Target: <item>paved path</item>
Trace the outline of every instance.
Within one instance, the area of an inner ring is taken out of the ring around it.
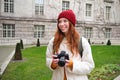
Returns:
[[[14,46],[0,46],[0,75],[2,75],[7,66],[14,55],[15,51],[15,49],[16,45]],[[24,46],[25,48],[34,46],[36,45],[26,45]]]
[[[115,80],[120,80],[120,75],[114,79]]]
[[[0,75],[3,73],[9,62],[14,54],[15,48],[15,46],[0,46]]]

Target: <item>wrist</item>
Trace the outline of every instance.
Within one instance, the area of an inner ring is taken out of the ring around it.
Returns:
[[[56,63],[52,62],[51,67],[52,69],[56,69],[58,65]]]
[[[69,62],[67,66],[68,67],[72,70],[73,68],[73,61],[71,60],[69,60]]]

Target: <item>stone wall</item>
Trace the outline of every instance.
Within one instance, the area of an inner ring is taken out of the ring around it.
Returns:
[[[40,38],[41,45],[42,44],[47,44],[50,39],[51,39],[55,32],[57,27],[56,28],[57,21],[56,21],[58,14],[58,13],[62,11],[62,0],[44,0],[44,15],[42,16],[36,16],[35,13],[35,0],[14,0],[14,13],[8,14],[9,13],[4,13],[4,5],[2,4],[4,0],[0,0],[0,45],[14,45],[22,39],[25,44],[36,44],[37,40],[38,39],[34,38],[34,25],[45,25],[45,32],[44,37]],[[77,20],[76,28],[80,33],[83,36],[85,36],[85,28],[88,27],[92,27],[93,29],[93,34],[91,39],[90,37],[91,42],[97,44],[103,43],[105,44],[108,39],[103,36],[105,36],[105,32],[104,29],[107,28],[111,28],[112,30],[111,40],[113,44],[120,44],[119,42],[120,38],[120,4],[119,0],[115,0],[112,2],[107,2],[104,0],[68,0],[66,1],[70,1],[70,9],[71,9],[75,12]],[[15,24],[15,37],[13,38],[3,38],[3,29],[2,31],[3,24]],[[93,17],[89,18],[85,16],[85,5],[86,3],[90,3],[93,5],[92,10],[92,16]],[[112,8],[112,12],[111,19],[108,21],[105,20],[105,7],[106,5],[110,5]]]

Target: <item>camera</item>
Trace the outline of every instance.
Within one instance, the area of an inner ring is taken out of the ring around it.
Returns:
[[[56,58],[58,58],[59,59],[58,64],[61,68],[62,67],[65,65],[66,61],[65,62],[66,59],[69,60],[69,56],[68,53],[67,55],[65,51],[61,51],[60,54],[58,54]]]

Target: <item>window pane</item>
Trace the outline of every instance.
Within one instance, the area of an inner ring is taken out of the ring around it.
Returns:
[[[70,5],[69,1],[63,1],[62,4],[62,10],[66,10],[69,9],[69,3]]]
[[[110,38],[111,36],[111,31],[112,29],[110,28],[106,28],[105,31],[105,38]]]
[[[35,15],[44,15],[44,0],[35,0]]]
[[[15,2],[12,0],[10,0],[10,2]]]
[[[88,38],[92,38],[93,33],[93,29],[90,27],[86,27],[85,30],[85,37]]]
[[[109,20],[110,18],[111,7],[110,6],[106,6],[106,20]]]
[[[45,30],[44,25],[35,25],[34,28],[35,28],[34,31],[34,37],[38,38],[43,37],[44,37],[44,28]]]
[[[5,3],[4,6],[4,12],[8,12],[8,3]]]
[[[4,12],[11,13],[15,12],[14,11],[14,0],[4,0]]]
[[[3,37],[15,37],[15,25],[13,24],[3,24]]]
[[[9,37],[11,37],[11,33],[10,30],[8,30],[7,35]]]
[[[6,37],[6,30],[3,30],[3,37]]]
[[[15,37],[15,31],[12,31],[12,37]]]
[[[86,16],[91,16],[92,4],[86,4]]]

